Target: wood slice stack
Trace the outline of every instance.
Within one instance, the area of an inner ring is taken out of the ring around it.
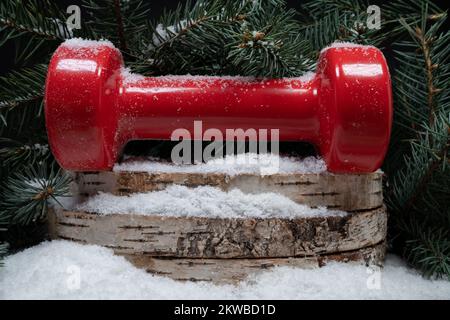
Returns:
[[[313,174],[276,174],[265,176],[246,174],[231,176],[224,173],[158,173],[136,172],[102,172],[98,173],[78,173],[76,179],[81,197],[87,197],[101,191],[123,196],[133,193],[162,190],[169,185],[176,184],[191,187],[206,185],[217,187],[225,191],[237,188],[246,193],[277,192],[296,202],[315,207],[322,206],[347,211],[349,215],[337,216],[289,218],[217,218],[119,214],[102,215],[93,213],[65,210],[55,210],[50,217],[51,234],[56,238],[105,246],[124,256],[135,265],[151,273],[165,275],[178,280],[209,281],[224,283],[242,280],[250,274],[276,266],[291,266],[309,268],[325,265],[329,261],[355,262],[381,265],[384,259],[387,224],[387,216],[382,197],[382,174],[378,172],[367,174],[339,175],[327,173]]]

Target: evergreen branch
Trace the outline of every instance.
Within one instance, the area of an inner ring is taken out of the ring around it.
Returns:
[[[396,110],[396,121],[400,124],[404,122],[410,124],[410,130],[415,138],[410,140],[410,153],[404,156],[403,168],[396,173],[393,178],[393,186],[394,192],[390,197],[398,211],[409,212],[423,196],[434,176],[436,171],[444,172],[448,164],[449,141],[450,111],[450,98],[447,92],[435,88],[444,88],[449,86],[448,74],[450,67],[448,59],[450,39],[450,31],[440,35],[438,33],[445,20],[446,15],[441,15],[441,19],[433,22],[428,28],[428,8],[426,2],[422,8],[422,19],[420,25],[411,26],[402,19],[399,21],[411,37],[411,41],[399,43],[399,48],[404,49],[396,51],[399,56],[400,65],[394,83],[397,89]]]
[[[39,100],[43,97],[46,73],[47,71],[47,66],[43,64],[38,64],[29,68],[23,68],[19,70],[15,70],[4,76],[0,77],[0,110],[3,108],[9,108],[17,106],[26,102],[30,102]]]
[[[429,124],[432,125],[434,118],[435,109],[434,108],[435,103],[434,98],[435,94],[441,90],[435,88],[434,83],[433,73],[436,68],[438,68],[438,64],[433,64],[431,54],[431,46],[433,45],[434,37],[427,35],[421,27],[417,26],[413,30],[410,25],[406,23],[405,19],[400,19],[400,22],[409,33],[416,38],[419,44],[419,47],[423,56],[423,60],[425,64],[426,76],[427,100],[428,110],[429,108],[428,116]],[[441,15],[442,22],[444,21],[447,15]]]
[[[173,12],[164,12],[159,22],[150,25],[151,39],[150,44],[145,44],[143,52],[144,60],[153,64],[145,66],[145,61],[142,65],[146,67],[145,73],[155,73],[159,74],[172,73],[199,73],[192,70],[203,67],[211,74],[217,74],[217,68],[206,69],[212,65],[222,65],[226,64],[224,56],[225,38],[226,29],[233,28],[236,22],[243,19],[242,6],[237,7],[229,2],[218,0],[206,1],[200,0],[193,5],[188,1],[183,5],[179,4]],[[241,5],[246,4],[244,0]]]
[[[0,153],[1,167],[7,168],[9,172],[25,163],[31,166],[37,165],[39,161],[40,162],[50,160],[51,155],[49,150],[48,145],[34,144],[24,144],[14,140],[2,137],[0,140]]]
[[[393,1],[383,6],[382,14],[384,18],[383,27],[382,26],[383,31],[380,36],[388,39],[389,43],[393,43],[399,39],[407,38],[409,36],[405,32],[405,25],[416,25],[422,21],[433,22],[442,18],[444,18],[445,13],[435,4],[427,0],[396,0],[398,1]],[[424,7],[426,12],[424,14]]]
[[[126,51],[127,51],[127,46],[125,37],[124,32],[124,25],[122,16],[121,11],[121,7],[120,0],[114,0],[114,10],[116,18],[117,27],[117,31],[121,50]]]
[[[46,165],[41,165],[37,170],[32,167],[24,169],[23,172],[17,172],[9,177],[3,184],[2,188],[0,204],[0,218],[7,219],[10,224],[28,225],[37,221],[43,221],[46,217],[50,199],[58,202],[57,197],[67,196],[69,192],[68,184],[71,178],[60,170],[55,170],[54,165],[50,165],[50,170],[49,174]]]
[[[244,27],[232,37],[236,40],[227,45],[229,52],[227,58],[236,69],[241,70],[239,74],[263,77],[272,77],[295,76],[301,75],[305,71],[310,69],[313,60],[310,55],[311,49],[308,41],[298,34],[298,25],[294,18],[295,12],[291,10],[287,10],[283,12],[274,11],[276,14],[272,17],[264,19],[260,16],[266,13],[256,14],[249,14]]]
[[[425,123],[432,124],[437,108],[448,110],[450,99],[448,93],[441,88],[448,87],[450,67],[448,59],[450,39],[450,33],[436,34],[446,19],[446,15],[441,15],[441,20],[433,23],[431,28],[427,31],[418,26],[410,26],[402,18],[400,22],[412,39],[408,41],[399,42],[395,51],[399,63],[394,80],[394,84],[396,87],[396,102],[398,106],[396,109],[396,120],[398,124],[403,125],[409,124],[410,130],[412,134],[416,135],[418,124]],[[426,20],[426,11],[423,18]]]
[[[413,25],[421,21],[422,16],[421,11],[424,4],[426,4],[429,12],[425,18],[431,21],[435,21],[441,19],[444,13],[439,7],[425,0],[400,0],[382,5],[382,19],[381,30],[371,29],[366,28],[367,13],[367,9],[370,3],[366,0],[345,0],[341,1],[327,0],[309,0],[302,4],[302,13],[301,17],[302,27],[302,31],[305,35],[313,44],[316,51],[328,45],[335,40],[354,42],[364,44],[371,44],[380,47],[388,47],[397,40],[405,37],[405,28],[398,22],[401,18],[407,25]]]
[[[174,41],[196,28],[200,28],[203,23],[214,21],[219,22],[219,26],[224,27],[227,25],[234,25],[236,22],[246,20],[245,9],[249,7],[250,1],[245,0],[235,5],[223,0],[210,0],[212,1],[198,0],[193,6],[189,0],[183,5],[179,4],[177,8],[174,12],[165,12],[161,18],[161,22],[156,25],[156,27],[151,25],[153,37],[151,45],[153,49],[162,49],[167,46],[171,46]],[[254,1],[253,5],[258,5],[260,1]]]
[[[428,229],[424,232],[418,225],[412,226],[414,227],[407,228],[406,232],[415,239],[406,240],[406,245],[404,249],[406,259],[413,265],[423,270],[425,276],[429,278],[444,275],[450,280],[450,235],[448,229],[432,227]]]
[[[0,117],[3,123],[0,126],[0,135],[2,139],[0,143],[3,147],[12,148],[26,144],[31,146],[37,143],[42,145],[47,143],[47,139],[45,129],[45,123],[42,110],[43,110],[43,99],[41,99],[37,102],[28,102],[23,105],[23,107],[15,108],[5,108],[1,110]],[[16,142],[19,144],[11,144],[11,140]]]
[[[410,143],[411,149],[411,153],[404,156],[404,166],[391,178],[392,182],[393,194],[387,199],[392,207],[401,212],[409,212],[423,195],[436,172],[439,171],[444,175],[448,165],[447,161],[450,141],[448,132],[450,123],[449,114],[443,115],[437,117],[433,128],[426,127],[421,128],[424,133],[419,134],[419,139],[414,140],[414,143]],[[431,134],[434,139],[429,139]]]
[[[300,16],[301,23],[300,32],[311,43],[316,55],[315,60],[318,57],[320,50],[329,45],[336,40],[357,43],[367,45],[379,45],[383,40],[379,30],[373,29],[369,29],[366,25],[367,15],[366,10],[368,5],[364,1],[351,0],[343,2],[325,1],[322,6],[320,1],[314,1],[306,2],[303,6],[304,13]],[[354,2],[354,5],[349,5]]]
[[[170,46],[179,38],[186,34],[191,30],[199,27],[204,23],[210,21],[217,16],[203,16],[185,23],[185,25],[181,24],[181,28],[177,28],[173,26],[162,26],[160,23],[161,28],[160,31],[158,27],[154,29],[153,35],[159,40],[154,40],[152,44],[152,50],[162,50],[166,47]],[[230,22],[234,22],[232,19]],[[175,30],[171,30],[172,27]],[[185,21],[184,19],[180,21]]]
[[[332,0],[311,0],[305,1],[302,5],[302,10],[315,19],[319,19],[325,16],[330,12],[336,12],[334,11],[343,12],[348,12],[361,13],[366,10],[368,5],[368,1],[364,0],[342,0],[338,1]]]
[[[449,147],[450,141],[447,137],[447,143],[443,143],[443,148],[436,153],[435,154],[435,150],[427,150],[435,156],[428,165],[425,171],[410,194],[402,210],[405,212],[409,212],[416,203],[420,197],[422,197],[435,172],[438,170],[442,170],[442,166],[446,167],[445,166],[445,161],[443,165],[443,159],[445,159],[449,151]],[[415,146],[422,146],[415,144]]]
[[[433,21],[433,20],[440,19],[444,11],[438,6],[432,2],[427,0],[398,0],[387,3],[383,6],[383,14],[388,21],[392,21],[397,20],[401,18],[410,25],[415,24],[421,20],[423,16],[423,10],[425,4],[426,8],[427,6],[425,19]]]
[[[148,3],[141,0],[83,0],[83,6],[86,12],[86,17],[84,20],[85,33],[95,39],[107,39],[111,41],[123,51],[125,57],[137,49],[139,43],[138,39],[145,35],[145,31],[147,27],[148,19],[149,7]]]
[[[434,19],[438,17],[442,14],[442,10],[435,4],[426,0],[398,0],[382,4],[382,11],[383,19],[387,24],[396,21],[400,18],[403,18],[411,23],[414,23],[420,20],[422,16],[421,13],[423,4],[427,3],[429,12],[428,19]],[[306,0],[302,6],[302,10],[310,16],[319,19],[328,13],[336,10],[342,12],[352,12],[358,15],[366,11],[371,2],[367,0],[342,0],[338,1],[332,0]],[[387,29],[386,32],[390,32]]]
[[[63,40],[71,37],[71,32],[63,21],[65,21],[63,13],[50,1],[42,0],[31,0],[27,1],[17,0],[4,0],[0,5],[0,30],[3,44],[6,40],[24,36],[35,37],[51,40]]]
[[[419,19],[411,17],[398,19],[404,35],[410,37],[397,43],[394,51],[398,62],[393,83],[395,103],[394,126],[395,135],[393,135],[389,155],[387,160],[390,179],[385,195],[388,206],[393,215],[396,230],[400,232],[404,247],[404,255],[409,262],[420,269],[428,276],[450,276],[449,258],[450,260],[449,243],[450,214],[448,199],[450,199],[450,164],[448,160],[450,155],[450,96],[448,90],[443,90],[449,87],[450,61],[450,31],[442,32],[446,17],[445,13],[430,13],[429,1],[421,1]],[[436,230],[436,226],[443,227]]]
[[[160,21],[151,26],[151,42],[142,52],[141,72],[156,74],[201,74],[226,75],[235,74],[253,76],[281,77],[302,74],[311,64],[307,58],[310,52],[308,42],[298,35],[298,25],[292,10],[285,10],[284,1],[276,0],[268,1],[260,0],[252,1],[248,0],[236,2],[221,0],[210,1],[197,1],[193,6],[188,2],[185,6],[180,6],[173,12],[165,13]],[[145,62],[153,62],[144,69]]]

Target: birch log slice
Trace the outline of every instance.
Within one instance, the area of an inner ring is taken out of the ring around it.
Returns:
[[[149,273],[166,276],[176,280],[201,281],[205,281],[217,283],[231,283],[246,279],[250,275],[254,275],[272,268],[283,266],[310,269],[324,266],[329,262],[338,261],[336,262],[356,263],[374,266],[382,266],[385,254],[385,243],[380,244],[352,251],[335,254],[306,257],[272,258],[250,259],[216,259],[162,258],[154,257],[143,255],[124,255],[124,257],[137,267],[145,270]]]
[[[382,188],[382,173],[378,172],[366,174],[333,174],[329,173],[309,174],[299,174],[295,173],[283,174],[276,174],[264,176],[253,174],[242,174],[233,176],[223,173],[166,173],[124,172],[112,172],[78,173],[75,178],[79,188],[80,195],[87,196],[95,194],[99,191],[112,193],[118,195],[127,195],[131,193],[164,190],[168,185],[175,184],[194,187],[207,185],[217,187],[225,191],[236,188],[245,193],[252,193],[275,192],[285,196],[296,202],[308,205],[313,207],[322,206],[329,208],[352,212],[379,208],[383,205]]]
[[[299,218],[290,219],[286,218],[217,218],[119,214],[102,215],[83,212],[58,210],[54,213],[51,223],[54,237],[109,247],[122,254],[136,254],[159,257],[198,258],[267,258],[309,256],[337,253],[356,250],[375,245],[384,241],[387,227],[387,217],[384,207],[372,210],[352,213],[345,216],[334,216]]]
[[[64,210],[50,211],[50,229],[53,237],[112,248],[116,253],[124,256],[135,265],[151,273],[164,275],[179,280],[209,281],[227,283],[245,279],[248,275],[276,266],[292,266],[306,268],[321,266],[330,261],[358,262],[381,265],[384,257],[387,226],[387,216],[382,197],[382,173],[337,175],[328,173],[312,174],[277,174],[262,176],[255,174],[229,175],[225,173],[171,173],[123,172],[77,173],[75,177],[81,196],[89,196],[101,191],[124,196],[134,193],[164,190],[169,185],[175,184],[193,187],[208,185],[227,191],[236,188],[245,193],[277,192],[296,202],[314,207],[322,206],[347,211],[348,215],[338,216],[291,218],[218,218],[120,214],[103,215],[77,211]]]

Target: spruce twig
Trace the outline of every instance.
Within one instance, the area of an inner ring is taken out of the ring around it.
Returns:
[[[120,49],[124,51],[128,51],[127,45],[124,33],[124,27],[122,15],[121,8],[120,0],[114,0],[114,10],[116,18],[117,26],[117,31],[120,44]]]

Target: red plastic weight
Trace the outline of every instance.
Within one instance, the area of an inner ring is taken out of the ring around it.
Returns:
[[[225,134],[225,129],[279,129],[279,140],[284,141],[303,141],[312,143],[326,162],[329,171],[338,173],[371,172],[380,167],[388,147],[392,120],[392,102],[391,83],[388,68],[383,54],[375,47],[344,45],[323,50],[319,58],[316,74],[310,79],[295,78],[251,80],[237,77],[131,77],[123,70],[123,61],[120,51],[105,42],[78,42],[74,44],[69,42],[61,45],[54,54],[49,65],[45,93],[45,114],[50,147],[58,162],[63,168],[76,171],[90,171],[111,170],[126,143],[131,140],[151,139],[168,140],[175,129],[185,128],[193,134],[194,120],[202,120],[203,131],[214,127]]]

